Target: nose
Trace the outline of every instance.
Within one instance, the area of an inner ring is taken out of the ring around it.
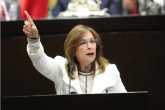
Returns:
[[[92,46],[90,42],[88,42],[87,45],[88,49],[91,49]]]

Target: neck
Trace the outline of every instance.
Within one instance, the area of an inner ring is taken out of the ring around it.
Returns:
[[[80,71],[85,72],[86,72],[85,65],[86,64],[81,65],[80,63],[79,67]],[[88,65],[88,68],[87,72],[90,72],[91,71],[92,63]]]

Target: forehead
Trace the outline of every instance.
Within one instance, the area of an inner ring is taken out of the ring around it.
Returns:
[[[82,37],[81,40],[87,40],[95,37],[93,35],[90,31],[86,31]]]

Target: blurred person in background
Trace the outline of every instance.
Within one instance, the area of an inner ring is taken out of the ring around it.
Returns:
[[[154,15],[161,14],[165,14],[165,0],[138,0],[138,10],[140,15]]]
[[[119,13],[117,10],[116,4],[115,4],[114,0],[98,0],[101,1],[100,6],[100,10],[104,10],[104,8],[107,12],[108,13],[111,15],[118,15]],[[56,17],[61,13],[59,12],[63,12],[66,11],[70,2],[71,1],[77,2],[76,1],[76,0],[58,0],[56,5],[52,13],[53,13],[53,16]],[[98,2],[97,0],[93,0],[93,1]],[[84,0],[79,0],[82,1],[86,1]]]
[[[1,21],[9,21],[10,19],[9,15],[6,4],[4,1],[5,0],[0,0],[0,4],[1,6],[0,10],[1,16]]]
[[[114,0],[115,3],[119,14],[122,15],[126,15],[135,14],[139,13],[137,11],[137,0]]]
[[[134,9],[136,8],[136,0],[100,0],[101,2],[100,6],[100,10],[104,10],[102,9],[108,8],[106,9],[107,13],[109,13],[111,15],[123,15],[132,14]],[[71,0],[58,0],[56,5],[52,13],[53,13],[53,16],[56,17],[58,16],[60,12],[62,12],[66,11]],[[97,0],[92,0],[95,1],[97,2]],[[77,0],[73,0],[75,1]],[[137,12],[136,13],[137,15]]]
[[[29,0],[0,0],[0,4],[1,6],[0,11],[1,17],[1,21],[6,21],[24,19],[22,20],[26,19],[26,16],[24,14],[24,10],[27,10],[32,18],[32,19],[49,18],[57,17],[60,12],[62,12],[66,11],[71,0]],[[111,15],[127,15],[138,14],[142,15],[161,14],[165,14],[165,0],[89,0],[95,2],[101,1],[100,6],[101,7],[99,7],[101,11],[105,11]],[[78,0],[81,1],[88,1],[86,0]],[[76,0],[72,0],[73,1],[78,1]]]

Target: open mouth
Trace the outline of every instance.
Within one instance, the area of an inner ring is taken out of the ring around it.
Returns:
[[[91,52],[92,53],[85,54],[88,56],[93,56],[95,54]]]

